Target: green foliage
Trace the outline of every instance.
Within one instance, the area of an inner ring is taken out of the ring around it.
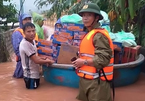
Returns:
[[[1,26],[0,29],[1,30],[7,30],[8,28],[7,23],[16,22],[17,22],[17,18],[15,16],[17,12],[17,11],[14,4],[10,3],[9,5],[3,5],[3,2],[5,1],[10,2],[10,0],[4,0],[0,0],[0,18],[5,19],[6,17],[6,21],[2,22],[4,21],[0,21],[0,24],[3,24],[5,26]]]
[[[106,12],[109,12],[109,0],[94,0],[94,3],[97,3],[99,5],[100,9]]]
[[[62,12],[66,11],[66,13],[68,9],[78,1],[76,0],[36,0],[35,2],[39,9],[40,8],[43,6],[47,6],[45,5],[51,4],[52,6],[50,10],[43,12],[43,14],[44,12],[49,19],[52,15],[56,15],[57,19],[58,18],[62,15]]]
[[[135,25],[136,29],[133,30],[134,34],[135,32],[139,34],[136,34],[137,39],[137,43],[140,45],[141,45],[145,46],[145,5],[138,10],[137,19],[137,23],[135,23]],[[144,3],[145,3],[145,2],[144,1]]]
[[[7,23],[16,22],[17,20],[15,16],[15,15],[17,12],[15,8],[15,5],[11,4],[11,3],[8,5],[3,5],[3,2],[5,1],[10,2],[10,0],[4,0],[0,0],[0,18],[5,19],[7,20],[5,21],[1,21],[0,19],[0,26],[1,24],[0,29],[0,62],[6,62],[8,58],[8,52],[5,50],[7,50],[6,47],[5,43],[6,43],[4,40],[4,36],[2,32],[8,30],[8,28]]]
[[[36,0],[35,3],[38,7],[39,8],[41,8],[43,6],[52,5],[52,8],[51,6],[50,10],[42,12],[49,18],[52,17],[54,15],[56,15],[57,19],[61,17],[60,16],[63,14],[61,13],[69,14],[78,13],[81,9],[85,3],[90,2],[97,3],[102,6],[99,7],[103,10],[107,11],[108,7],[108,5],[109,1],[107,0]]]
[[[111,10],[109,11],[110,13],[112,9],[117,15],[116,19],[112,20],[110,24],[111,24],[111,28],[113,32],[116,32],[121,30],[122,29],[127,32],[131,32],[135,35],[137,44],[140,45],[145,46],[145,42],[144,44],[145,38],[145,18],[144,20],[145,16],[145,0],[109,0],[109,7],[107,7]],[[111,19],[114,15],[109,14],[112,16],[110,17]]]

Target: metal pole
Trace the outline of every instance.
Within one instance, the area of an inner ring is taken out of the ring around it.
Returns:
[[[23,2],[25,1],[21,0],[20,1],[20,14],[23,14],[24,13]]]

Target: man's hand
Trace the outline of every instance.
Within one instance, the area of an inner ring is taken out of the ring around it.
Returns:
[[[83,66],[85,61],[85,59],[83,59],[79,58],[71,63],[74,65],[76,69]]]
[[[47,59],[45,60],[49,62],[46,64],[47,67],[53,64],[55,62],[53,60]]]
[[[53,64],[54,62],[54,60],[49,60],[51,59],[46,58],[46,62],[47,60],[48,62],[46,65],[48,66]]]

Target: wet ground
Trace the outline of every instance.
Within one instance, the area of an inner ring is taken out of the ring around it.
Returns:
[[[41,85],[38,89],[34,90],[28,90],[26,89],[24,84],[23,79],[16,79],[12,77],[14,69],[15,69],[15,62],[8,62],[6,63],[1,63],[0,66],[0,101],[79,101],[75,99],[75,98],[78,92],[78,89],[71,88],[60,86],[55,85],[48,83],[43,79],[45,78],[41,78]],[[119,87],[115,89],[116,91],[115,101],[145,101],[145,74],[141,74],[141,75],[138,81],[135,83],[131,85],[123,87]]]

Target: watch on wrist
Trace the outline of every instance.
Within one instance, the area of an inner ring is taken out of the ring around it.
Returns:
[[[88,63],[87,58],[84,62],[84,65],[88,65]]]

